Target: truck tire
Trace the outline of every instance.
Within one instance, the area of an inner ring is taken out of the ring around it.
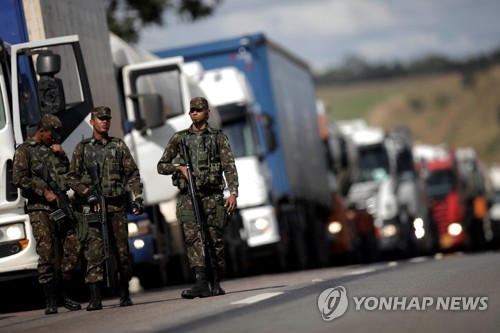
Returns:
[[[167,274],[166,267],[160,264],[158,265],[147,265],[140,267],[136,268],[136,274],[140,281],[141,285],[144,289],[152,289],[159,288],[163,287],[167,285]]]
[[[228,277],[239,277],[247,275],[248,255],[248,245],[246,241],[241,238],[240,230],[244,229],[242,219],[239,214],[233,214],[232,219],[224,230],[224,248],[226,264],[226,273]]]
[[[288,226],[289,234],[289,242],[287,245],[287,257],[288,268],[292,270],[302,270],[308,267],[308,256],[306,234],[306,230],[305,228],[307,221],[306,217],[301,207],[296,206],[293,210],[292,214],[286,214],[285,219]]]
[[[309,228],[308,232],[309,250],[309,263],[311,267],[319,268],[328,266],[330,261],[329,257],[327,239],[327,222],[328,224],[327,214],[322,214],[323,210],[321,208],[313,207],[308,207],[308,224]]]

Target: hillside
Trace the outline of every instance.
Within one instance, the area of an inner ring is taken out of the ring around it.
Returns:
[[[447,143],[456,147],[470,146],[476,149],[482,161],[488,164],[500,161],[500,65],[481,72],[476,72],[473,77],[468,76],[466,81],[460,73],[444,74],[379,82],[362,83],[344,86],[318,86],[318,95],[326,104],[330,118],[334,120],[342,120],[358,118],[364,118],[370,125],[381,126],[387,129],[399,126],[407,126],[412,132],[416,142],[432,144]]]

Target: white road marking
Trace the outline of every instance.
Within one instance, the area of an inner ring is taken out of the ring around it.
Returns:
[[[426,257],[414,257],[409,260],[410,263],[417,263],[426,261],[429,259]]]
[[[277,296],[281,294],[283,294],[283,292],[275,292],[273,293],[265,293],[254,296],[241,300],[231,303],[232,304],[251,304]]]
[[[359,275],[374,272],[375,270],[375,268],[363,268],[355,270],[348,272],[342,275],[346,276],[355,275]]]

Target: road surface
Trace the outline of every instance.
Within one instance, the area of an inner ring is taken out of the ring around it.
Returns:
[[[187,300],[180,298],[181,290],[189,286],[177,286],[132,295],[135,306],[124,308],[117,307],[118,299],[105,299],[103,311],[88,312],[84,310],[72,312],[60,307],[57,315],[45,316],[42,308],[0,313],[0,333],[19,332],[69,332],[73,333],[106,332],[213,332],[221,333],[302,332],[444,332],[463,333],[498,332],[500,325],[500,252],[486,252],[475,254],[455,254],[365,265],[338,267],[270,275],[263,275],[223,281],[223,286],[228,293],[224,296]],[[345,290],[344,294],[332,292],[333,288]],[[342,313],[335,318],[330,315]]]

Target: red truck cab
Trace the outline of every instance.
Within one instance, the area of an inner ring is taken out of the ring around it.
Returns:
[[[460,176],[453,149],[436,146],[426,146],[427,154],[424,154],[422,147],[416,147],[417,168],[421,176],[425,179],[427,198],[432,218],[437,226],[439,237],[440,249],[447,250],[464,247],[466,240],[466,229],[463,224],[464,222],[465,208],[464,195],[460,179]],[[437,150],[432,153],[432,149]]]

